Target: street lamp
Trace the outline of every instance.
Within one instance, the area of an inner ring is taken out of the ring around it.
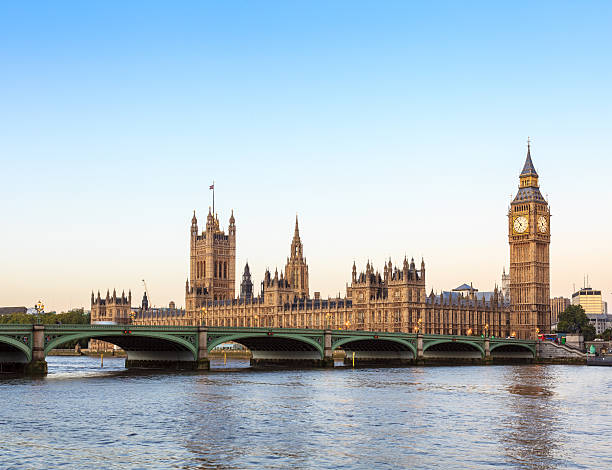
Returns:
[[[418,334],[420,332],[422,325],[422,318],[420,318],[417,320],[417,324],[414,328],[415,332]]]
[[[44,304],[39,300],[35,306],[36,316],[36,320],[37,324],[40,324],[41,320],[40,319],[40,315],[44,314]]]
[[[485,329],[485,336],[488,336],[488,331],[489,327],[488,322],[487,325],[486,323],[484,327]]]
[[[259,327],[259,317],[258,315],[254,315],[254,317],[256,321],[257,327]]]

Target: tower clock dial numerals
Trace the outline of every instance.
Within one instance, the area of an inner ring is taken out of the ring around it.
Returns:
[[[548,225],[546,217],[542,216],[541,215],[538,219],[538,228],[539,232],[544,233],[546,233],[547,229],[548,229]]]
[[[528,226],[528,219],[524,216],[519,216],[514,219],[513,226],[513,228],[516,233],[523,233],[527,230]]]

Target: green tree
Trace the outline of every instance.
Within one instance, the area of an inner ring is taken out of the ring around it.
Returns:
[[[599,338],[601,338],[605,341],[610,341],[612,338],[612,329],[610,328],[609,328],[605,330],[600,334],[596,336]]]
[[[8,314],[0,316],[0,324],[30,324],[34,323],[34,319],[33,315],[31,315],[24,313],[11,313],[13,314]]]
[[[64,324],[86,324],[90,323],[90,314],[84,312],[83,308],[76,309],[72,309],[66,312],[61,313],[56,315],[55,321]]]
[[[596,331],[594,326],[590,322],[582,306],[580,305],[570,305],[565,310],[565,311],[559,314],[559,321],[557,327],[557,332],[574,333],[581,333],[584,337],[584,341],[590,341],[594,339]]]

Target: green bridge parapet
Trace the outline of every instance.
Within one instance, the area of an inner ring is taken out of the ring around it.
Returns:
[[[253,366],[280,365],[302,367],[329,367],[334,365],[334,351],[344,350],[346,356],[345,363],[360,365],[396,365],[448,363],[487,363],[509,361],[531,362],[537,357],[536,341],[475,336],[440,335],[378,331],[314,329],[183,326],[164,326],[105,324],[68,325],[53,324],[49,325],[0,325],[0,370],[15,370],[34,375],[45,375],[47,370],[45,358],[51,350],[71,341],[94,338],[114,344],[124,349],[127,354],[126,367],[182,368],[207,370],[209,366],[208,353],[220,344],[232,341],[242,344],[251,350]]]

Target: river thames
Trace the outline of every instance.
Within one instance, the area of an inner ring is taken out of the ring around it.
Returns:
[[[43,379],[0,379],[0,436],[0,468],[192,468],[211,469],[280,468],[345,469],[448,468],[612,468],[612,368],[559,365],[454,367],[264,371],[220,369],[206,373],[127,373],[123,368],[123,359],[105,357],[103,370],[99,368],[99,358],[77,357],[49,357],[49,375]],[[242,365],[229,361],[226,367]],[[222,368],[223,360],[212,363]]]

